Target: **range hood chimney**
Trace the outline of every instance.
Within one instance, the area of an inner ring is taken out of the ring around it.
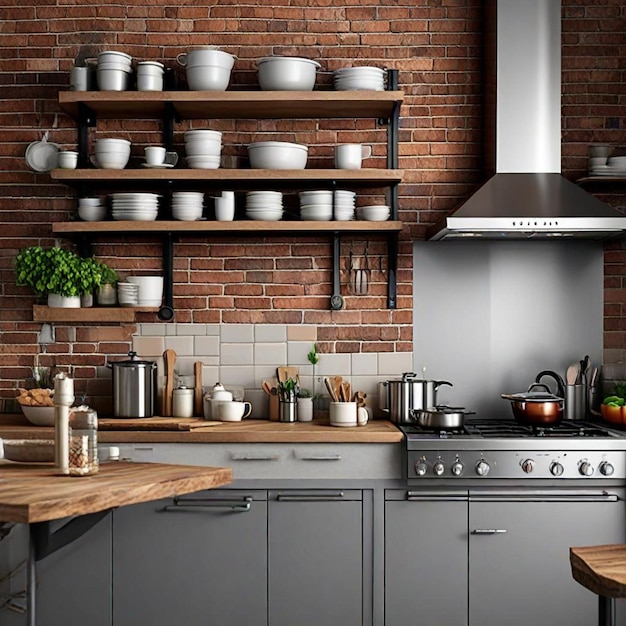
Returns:
[[[480,238],[485,239],[575,238],[604,239],[621,235],[626,231],[626,216],[589,194],[561,175],[561,9],[560,2],[541,0],[489,0],[486,4],[486,46],[485,69],[487,75],[486,114],[485,130],[487,150],[485,157],[487,174],[493,176],[451,215],[428,229],[427,240]]]

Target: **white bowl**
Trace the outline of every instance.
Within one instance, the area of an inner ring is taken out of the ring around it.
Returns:
[[[385,205],[370,205],[357,208],[357,215],[360,219],[368,221],[385,221],[389,219],[390,215],[390,208]]]
[[[129,276],[126,280],[131,283],[138,284],[139,288],[138,302],[140,306],[158,306],[161,302],[163,294],[163,276]],[[146,304],[155,302],[157,304]]]
[[[130,82],[130,74],[127,72],[120,69],[102,69],[98,68],[96,75],[98,89],[104,91],[124,91],[128,89]]]
[[[5,439],[2,443],[5,459],[17,462],[38,463],[49,463],[54,462],[55,456],[55,444],[54,440],[25,439]]]
[[[103,51],[97,55],[98,64],[110,62],[123,63],[130,65],[132,61],[132,57],[124,52],[114,51]]]
[[[251,169],[266,169],[289,170],[305,169],[308,155],[308,147],[304,145],[300,144],[285,142],[270,141],[266,142],[257,142],[253,143],[248,146],[248,153]]]
[[[93,221],[102,221],[106,216],[106,207],[101,205],[79,205],[78,210],[78,214],[80,218],[84,221],[92,222]]]
[[[23,413],[29,422],[38,426],[54,426],[55,421],[54,418],[54,406],[34,406],[20,405]]]
[[[306,58],[296,57],[273,56],[262,58],[257,61],[258,69],[258,81],[262,90],[299,90],[310,91],[314,88],[316,77],[316,70],[322,66],[317,62]]]
[[[206,140],[193,140],[185,143],[185,151],[188,156],[210,156],[219,157],[222,150],[222,144],[220,141]]]
[[[187,157],[186,160],[189,167],[197,169],[217,169],[220,167],[221,161],[219,157],[207,156],[196,156],[192,157]]]
[[[186,74],[189,89],[193,91],[225,91],[230,83],[231,70],[214,65],[197,65],[186,67]]]
[[[222,134],[220,131],[209,130],[205,129],[196,129],[184,132],[184,138],[185,142],[192,139],[198,139],[200,138],[205,139],[220,140],[221,142]]]

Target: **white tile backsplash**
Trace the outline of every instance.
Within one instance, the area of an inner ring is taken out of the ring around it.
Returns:
[[[383,416],[378,409],[378,383],[393,378],[399,378],[403,372],[413,371],[413,353],[383,353],[319,354],[319,362],[314,368],[306,358],[316,339],[316,326],[307,327],[305,332],[296,332],[297,327],[282,325],[220,324],[140,324],[132,343],[139,355],[157,361],[159,376],[163,376],[162,352],[169,347],[177,353],[176,372],[181,376],[192,381],[193,365],[197,360],[203,363],[203,387],[208,392],[218,380],[225,385],[242,385],[245,389],[245,399],[253,403],[253,417],[268,417],[267,397],[261,389],[262,380],[276,377],[276,366],[287,365],[299,367],[301,386],[326,397],[323,377],[340,375],[351,382],[353,390],[367,393],[366,406],[374,408],[376,416]]]

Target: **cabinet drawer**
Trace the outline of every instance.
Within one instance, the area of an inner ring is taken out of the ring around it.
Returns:
[[[135,444],[120,444],[120,458],[140,462],[156,462],[228,467],[233,468],[234,480],[249,479],[393,479],[401,477],[401,445],[396,444]]]

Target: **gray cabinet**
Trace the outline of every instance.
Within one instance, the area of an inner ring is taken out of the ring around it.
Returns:
[[[371,614],[371,568],[372,536],[371,529],[363,529],[363,492],[358,490],[285,490],[269,492],[269,625],[274,626],[318,626],[323,625],[360,626],[368,621],[364,614]]]
[[[385,626],[405,626],[413,624],[446,624],[459,626],[467,623],[467,496],[457,500],[452,491],[441,494],[409,494],[403,490],[388,490],[385,496]]]
[[[267,511],[266,492],[262,490],[216,490],[198,493],[188,497],[120,508],[113,514],[113,626],[136,626],[143,623],[152,626],[168,626],[212,624],[222,626],[263,626],[267,624]]]
[[[584,502],[577,497],[559,502],[555,493],[539,502],[528,496],[525,501],[505,501],[483,502],[471,499],[469,506],[469,626],[526,626],[531,623],[546,626],[588,626],[597,622],[597,597],[573,580],[569,560],[569,546],[624,543],[623,513],[624,501],[610,501],[605,495],[590,496],[591,500]]]

